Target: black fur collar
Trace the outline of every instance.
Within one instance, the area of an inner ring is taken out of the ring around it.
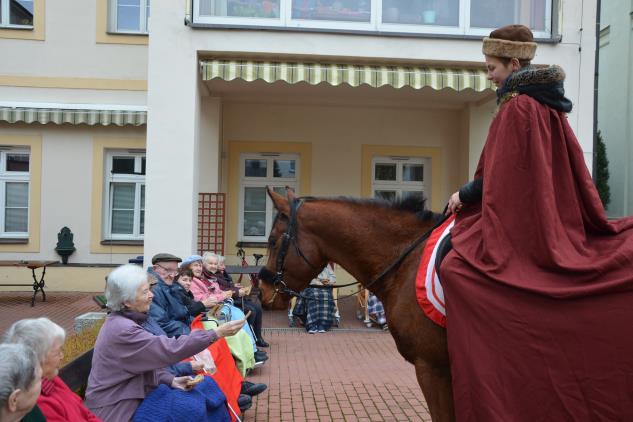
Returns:
[[[569,112],[572,110],[572,102],[564,96],[564,85],[565,73],[562,68],[556,65],[543,68],[539,68],[534,66],[529,66],[513,73],[507,78],[503,86],[497,90],[497,100],[498,104],[503,104],[510,98],[519,94],[525,94],[535,99],[541,103],[553,108],[558,111]]]

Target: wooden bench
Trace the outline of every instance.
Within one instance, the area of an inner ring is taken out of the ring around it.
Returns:
[[[33,283],[29,284],[0,284],[2,286],[28,286],[32,287],[34,291],[31,303],[32,308],[34,306],[37,292],[41,291],[44,303],[46,300],[46,294],[44,290],[45,285],[45,281],[44,279],[46,271],[46,267],[57,263],[60,261],[0,261],[0,266],[9,267],[25,267],[31,270],[32,273]],[[39,281],[35,273],[35,270],[42,267],[42,272]]]
[[[93,349],[90,350],[81,355],[69,363],[59,370],[59,376],[71,390],[79,395],[83,398],[91,369],[91,365],[93,353]]]

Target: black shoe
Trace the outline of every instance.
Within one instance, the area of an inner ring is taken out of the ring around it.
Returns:
[[[242,384],[241,390],[241,394],[244,394],[250,396],[255,396],[261,393],[267,389],[267,385],[262,383],[254,383],[246,381],[243,381]]]
[[[237,401],[240,411],[243,412],[251,408],[252,404],[252,398],[249,396],[244,394],[240,394]]]
[[[254,353],[255,361],[258,362],[263,362],[269,359],[268,355],[264,352],[262,351],[258,351]]]
[[[260,338],[256,341],[256,345],[259,347],[268,348],[270,346],[267,342]]]

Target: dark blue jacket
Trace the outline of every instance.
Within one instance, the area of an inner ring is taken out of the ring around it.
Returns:
[[[188,310],[184,304],[180,302],[174,291],[174,286],[169,286],[150,268],[147,272],[158,280],[157,284],[152,289],[154,297],[150,307],[149,316],[154,319],[165,332],[168,337],[177,337],[181,335],[190,333],[190,326],[192,318]]]

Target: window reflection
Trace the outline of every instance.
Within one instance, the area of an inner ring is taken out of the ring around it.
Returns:
[[[280,0],[200,0],[199,5],[199,14],[203,16],[245,17],[254,18],[279,18]]]
[[[459,0],[383,0],[382,5],[382,23],[423,25],[453,26],[459,26]]]
[[[10,0],[9,9],[10,20],[10,24],[15,25],[33,25],[33,0]]]
[[[545,29],[547,0],[471,0],[470,18],[472,27],[483,28],[496,28],[511,24],[523,24],[536,31],[544,31]]]
[[[292,0],[292,19],[299,19],[339,21],[358,22],[369,22],[371,13],[371,0]]]

